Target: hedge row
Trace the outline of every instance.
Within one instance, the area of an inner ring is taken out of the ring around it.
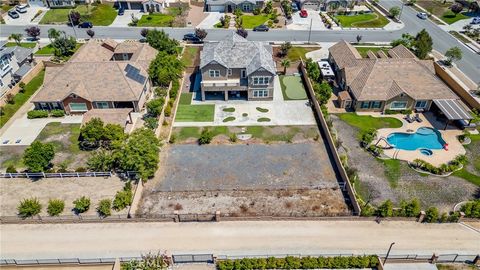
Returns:
[[[248,258],[233,260],[222,260],[217,262],[217,269],[222,270],[235,270],[258,269],[321,269],[325,268],[332,269],[363,268],[370,268],[375,267],[378,263],[378,257],[371,255],[367,256],[341,257],[294,257],[290,256],[285,258],[277,258],[273,257],[265,258]]]
[[[27,118],[30,119],[41,118],[45,118],[49,116],[56,117],[63,117],[65,114],[66,113],[62,110],[61,110],[58,109],[49,111],[45,110],[33,110],[28,112],[27,114]]]

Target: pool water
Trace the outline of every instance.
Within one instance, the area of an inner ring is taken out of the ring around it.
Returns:
[[[445,142],[442,138],[440,132],[432,128],[425,127],[421,127],[414,133],[405,133],[401,132],[391,133],[387,138],[387,142],[391,145],[398,149],[407,150],[415,150],[420,148],[424,148],[421,150],[436,149],[443,149]]]

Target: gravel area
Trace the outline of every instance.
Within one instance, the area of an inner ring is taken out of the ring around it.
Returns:
[[[346,150],[350,166],[357,168],[360,180],[360,190],[358,190],[362,197],[370,197],[373,204],[378,204],[387,199],[389,199],[398,204],[402,199],[409,200],[415,197],[419,199],[424,207],[434,206],[438,207],[441,211],[451,211],[456,203],[466,200],[473,199],[475,195],[479,191],[478,187],[460,178],[452,176],[448,177],[423,176],[410,169],[406,164],[402,162],[401,167],[401,173],[396,186],[392,188],[385,174],[385,166],[360,147],[357,138],[357,129],[347,124],[334,115],[331,115],[334,127],[338,132],[338,136],[342,142],[341,155]]]
[[[154,191],[183,191],[216,190],[248,189],[261,188],[301,188],[305,187],[334,188],[338,187],[336,174],[332,166],[324,145],[319,142],[315,143],[293,144],[280,144],[264,145],[260,144],[248,145],[210,145],[206,146],[190,145],[173,145],[162,151],[161,164],[161,171],[154,180],[149,182],[149,187]]]

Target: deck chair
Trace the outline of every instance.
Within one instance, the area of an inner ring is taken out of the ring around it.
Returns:
[[[415,116],[415,120],[420,123],[424,121],[420,118],[420,117],[418,113],[416,113]]]

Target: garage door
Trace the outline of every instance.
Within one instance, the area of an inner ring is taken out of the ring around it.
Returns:
[[[303,8],[304,9],[314,10],[318,10],[319,6],[319,4],[317,3],[312,3],[308,2],[310,3],[304,3]]]
[[[132,10],[143,10],[143,6],[142,3],[134,2],[130,2],[130,6]]]
[[[223,5],[210,5],[209,8],[210,6],[210,10],[208,11],[213,12],[224,12],[225,8],[225,6]]]

